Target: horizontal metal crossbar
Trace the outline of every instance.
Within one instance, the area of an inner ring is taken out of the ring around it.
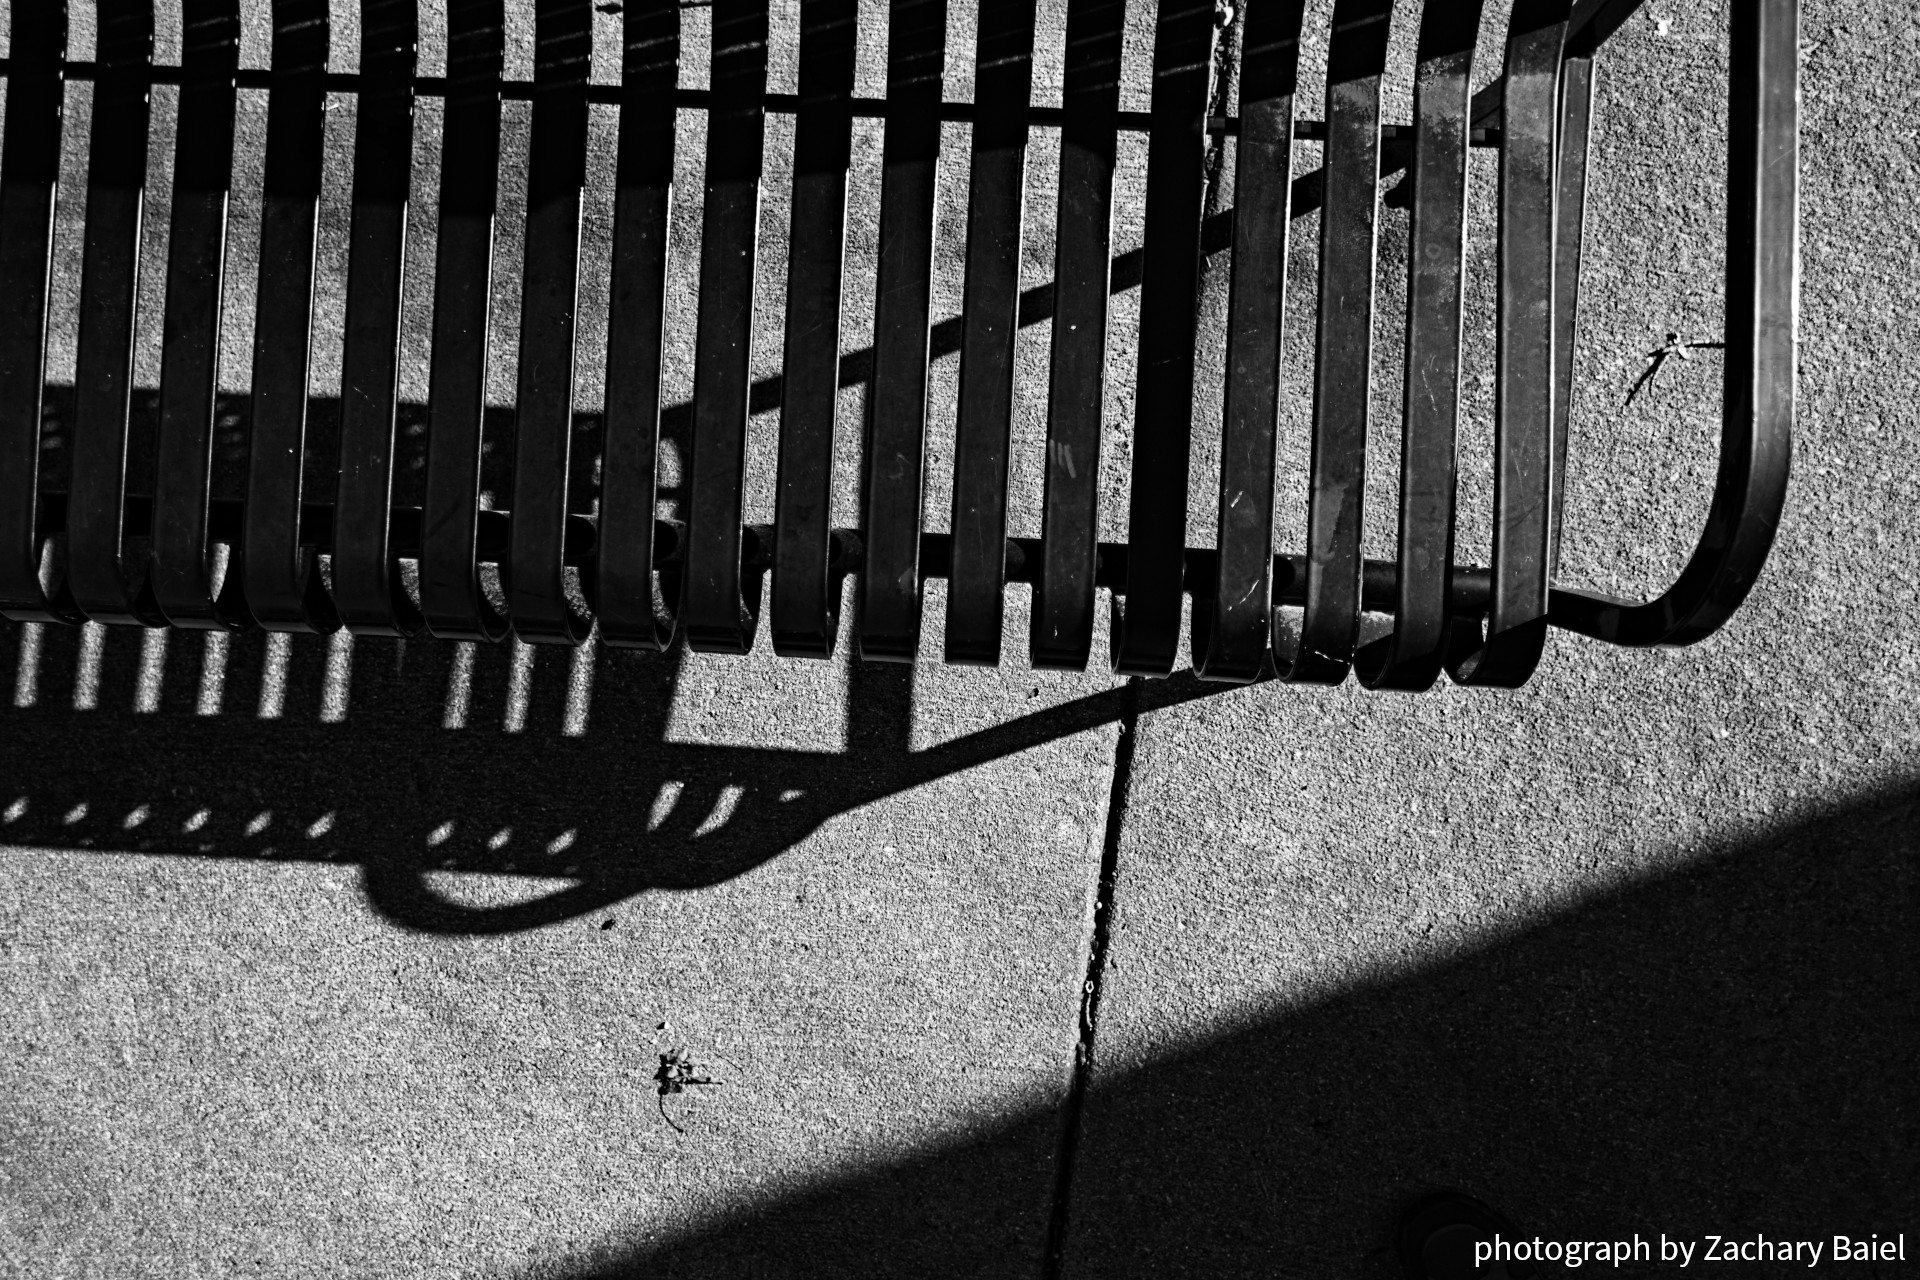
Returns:
[[[818,110],[839,111],[858,119],[881,119],[931,114],[942,121],[972,123],[979,115],[974,102],[944,100],[932,105],[895,102],[888,99],[855,96],[839,104],[809,102],[797,94],[763,92],[758,99],[767,113],[797,115]],[[144,68],[138,78],[148,84],[182,85],[189,79],[183,66],[157,63]],[[630,100],[632,93],[622,86],[589,83],[584,90],[588,103],[618,107]],[[1115,109],[1108,120],[1115,132],[1149,132],[1151,112]],[[707,110],[715,101],[711,89],[674,88],[670,99],[676,108]],[[328,93],[357,94],[367,79],[358,72],[327,72],[321,81]],[[496,87],[502,101],[532,101],[536,94],[535,81],[502,77]],[[415,97],[445,99],[450,91],[446,77],[415,75],[410,80]],[[268,69],[240,68],[232,74],[236,88],[264,90],[273,86],[273,73]],[[1028,107],[1029,124],[1034,127],[1060,127],[1067,121],[1066,109],[1037,105]],[[96,78],[97,63],[79,61],[61,63],[63,79],[90,83]],[[1293,123],[1293,138],[1303,141],[1325,141],[1325,121],[1301,119]],[[1209,116],[1206,127],[1210,136],[1238,136],[1240,120],[1233,116]],[[1482,125],[1470,130],[1470,146],[1499,147],[1499,128]],[[1381,124],[1382,141],[1411,143],[1415,132],[1411,125]],[[10,73],[11,59],[0,56],[0,75]]]
[[[842,587],[851,583],[861,657],[906,662],[920,653],[923,584],[946,579],[944,656],[961,664],[1000,662],[1008,584],[1032,585],[1030,661],[1045,668],[1088,664],[1099,592],[1111,603],[1111,664],[1125,674],[1168,675],[1184,649],[1202,677],[1420,689],[1437,680],[1514,687],[1532,675],[1552,624],[1624,644],[1691,643],[1736,610],[1764,563],[1783,500],[1793,408],[1797,0],[1755,0],[1732,17],[1726,378],[1721,470],[1696,556],[1667,593],[1639,604],[1556,586],[1596,50],[1636,0],[1514,0],[1494,84],[1470,97],[1481,15],[1477,0],[1422,8],[1411,124],[1380,120],[1392,0],[1335,0],[1321,118],[1298,110],[1304,0],[1248,5],[1224,47],[1211,2],[1160,0],[1154,23],[1149,111],[1120,110],[1124,0],[1068,0],[1062,106],[1032,106],[1036,10],[1030,0],[981,0],[973,103],[945,100],[946,0],[892,0],[883,99],[854,96],[855,0],[811,0],[800,12],[798,93],[769,93],[767,0],[713,0],[709,89],[682,89],[679,3],[626,0],[620,85],[589,84],[589,0],[534,0],[535,77],[504,78],[506,0],[449,0],[446,76],[417,75],[417,0],[360,0],[360,71],[328,73],[330,0],[274,0],[271,69],[239,67],[239,0],[186,0],[181,65],[154,63],[154,9],[144,0],[97,0],[97,60],[67,62],[64,3],[14,7],[0,186],[0,612],[16,619],[572,642],[746,651],[765,612],[777,652],[819,658],[838,644]],[[1495,480],[1491,563],[1455,563],[1456,467],[1470,146],[1498,148]],[[1397,555],[1390,562],[1361,555],[1382,177],[1404,167],[1411,218]],[[878,256],[858,529],[830,524],[853,121],[882,122]],[[1273,548],[1289,224],[1311,208],[1321,216],[1306,554]],[[674,520],[661,518],[662,387],[679,112],[706,114],[698,301]],[[308,422],[327,94],[357,95],[338,439]],[[46,412],[52,235],[66,80],[92,80],[76,373],[69,416]],[[576,430],[577,319],[590,104],[618,112],[605,408],[593,433]],[[504,101],[529,101],[518,369],[510,432],[489,437],[488,344]],[[428,405],[410,419],[397,401],[414,115],[422,98],[442,101]],[[1231,247],[1216,545],[1186,545],[1198,394],[1202,261]],[[784,347],[777,383],[751,381],[768,114],[794,116]],[[1137,282],[1141,294],[1125,543],[1098,541],[1111,292]],[[1017,328],[1051,315],[1041,538],[1008,537]],[[964,306],[957,320],[933,323],[936,175],[945,121],[970,123]],[[169,218],[161,391],[137,412],[131,369],[142,219]],[[226,255],[257,251],[259,291],[246,413],[231,415],[216,392]],[[1020,288],[1029,147],[1036,126],[1060,130],[1054,279],[1044,298]],[[961,356],[948,531],[926,529],[928,370],[937,349]],[[266,95],[265,171],[258,246],[234,246],[228,208],[241,89]],[[1146,137],[1143,249],[1112,255],[1118,135]],[[746,520],[747,416],[780,410],[774,523]],[[149,85],[180,89],[171,208],[148,209]],[[1225,135],[1235,138],[1235,207],[1209,208]],[[1295,175],[1294,143],[1319,142],[1323,169]],[[1238,114],[1228,116],[1221,75],[1237,48]],[[237,450],[243,476],[216,487],[216,460]],[[1362,645],[1364,613],[1390,617],[1388,632]],[[402,456],[425,473],[399,501]]]
[[[484,509],[479,516],[475,555],[480,565],[497,568],[509,558],[511,512]],[[1490,599],[1490,577],[1484,569],[1455,565],[1452,570],[1452,610],[1461,617],[1485,615]],[[1398,562],[1369,559],[1363,563],[1363,604],[1369,612],[1391,613],[1397,590]],[[1041,538],[1007,538],[1004,551],[1004,578],[1009,583],[1034,583],[1046,556]],[[422,510],[417,507],[394,507],[389,518],[390,551],[398,558],[417,559],[424,547]],[[302,504],[299,541],[317,553],[330,556],[335,547],[335,510],[330,504]],[[1281,554],[1273,556],[1275,603],[1297,607],[1305,602],[1306,557]],[[563,565],[578,568],[594,564],[597,532],[591,516],[569,515],[563,541]],[[237,546],[244,533],[243,506],[239,501],[216,499],[209,503],[208,541]],[[864,561],[859,529],[835,528],[830,531],[829,573],[842,578],[857,573]],[[952,539],[947,533],[923,531],[920,536],[920,573],[923,581],[948,578],[952,566]],[[1125,595],[1127,544],[1096,543],[1096,586]],[[741,566],[743,573],[772,568],[774,531],[772,525],[747,525],[743,532]],[[656,569],[670,574],[680,568],[683,524],[656,518],[654,532]],[[153,506],[150,498],[128,496],[122,534],[131,540],[153,536]],[[1218,553],[1212,549],[1187,548],[1185,576],[1191,590],[1203,590],[1216,572]],[[67,495],[51,491],[42,495],[41,517],[44,536],[55,537],[66,525]]]

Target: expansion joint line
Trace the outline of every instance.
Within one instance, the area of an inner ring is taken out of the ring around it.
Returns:
[[[1143,687],[1137,676],[1128,680],[1126,705],[1119,725],[1085,975],[1082,985],[1073,1073],[1063,1108],[1056,1158],[1054,1192],[1042,1270],[1043,1280],[1060,1280],[1064,1267],[1084,1111],[1094,1068],[1101,992],[1110,937],[1120,841],[1128,805]],[[1242,14],[1220,0],[1219,16],[1226,21],[1215,42],[1209,116],[1223,114],[1231,101],[1236,81]],[[1223,210],[1229,197],[1225,136],[1210,135],[1205,165],[1204,216],[1211,217]],[[1203,282],[1210,263],[1202,256]]]
[[[1100,1001],[1110,935],[1120,843],[1128,802],[1135,755],[1142,683],[1136,676],[1128,681],[1126,705],[1119,725],[1084,978],[1081,989],[1077,1039],[1072,1076],[1062,1111],[1053,1195],[1042,1273],[1046,1280],[1058,1280],[1063,1270],[1084,1110],[1094,1068]]]

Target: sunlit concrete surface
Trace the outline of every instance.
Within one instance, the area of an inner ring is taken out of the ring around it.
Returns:
[[[1393,1215],[1423,1190],[1461,1185],[1548,1235],[1894,1232],[1920,1223],[1914,1111],[1916,622],[1914,355],[1916,37],[1898,4],[1808,2],[1803,25],[1801,408],[1794,484],[1776,553],[1747,608],[1701,648],[1631,654],[1559,635],[1523,693],[1144,686],[1025,670],[1026,589],[1012,589],[1001,672],[938,666],[943,584],[933,583],[917,668],[774,660],[697,656],[5,626],[0,652],[0,1273],[24,1276],[1389,1276]],[[1654,348],[1721,336],[1726,9],[1649,0],[1602,54],[1563,577],[1641,595],[1683,564],[1712,482],[1720,356],[1699,348],[1626,403]],[[1484,559],[1491,442],[1491,153],[1476,154],[1461,554]],[[1294,223],[1279,539],[1302,536],[1317,217]],[[327,128],[335,196],[323,205],[314,395],[336,395],[353,102],[337,93]],[[881,123],[860,121],[855,136],[843,351],[856,360],[871,339]],[[505,409],[513,390],[525,104],[509,104],[490,401]],[[770,123],[754,378],[778,373],[791,125]],[[1048,321],[1020,331],[1012,531],[1037,534],[1048,338]],[[1103,537],[1123,539],[1138,288],[1114,297]],[[1390,555],[1402,337],[1379,322],[1368,552]],[[596,106],[579,342],[604,343],[612,115]],[[958,314],[964,259],[967,126],[943,132],[935,321]],[[693,197],[679,203],[667,399],[689,398],[700,222]],[[949,513],[957,353],[935,333],[927,483],[930,528]],[[1051,280],[1054,131],[1034,130],[1022,287]],[[72,381],[81,223],[62,211],[48,380]],[[222,391],[246,392],[254,264],[235,253]],[[1202,420],[1217,419],[1228,252],[1206,271]],[[856,522],[863,386],[843,388],[834,521]],[[769,519],[779,414],[770,398],[749,426],[748,518]],[[1138,249],[1146,148],[1122,145],[1113,252]],[[431,270],[411,277],[402,399],[423,399]],[[1381,315],[1404,305],[1405,210],[1382,217]],[[1399,5],[1385,118],[1405,121],[1417,6]],[[1130,5],[1124,106],[1144,108],[1152,4]],[[1196,445],[1191,536],[1209,541],[1219,452],[1210,428]],[[1065,4],[1043,3],[1035,101],[1056,101]],[[951,5],[947,97],[971,96],[972,6]],[[1302,114],[1317,117],[1330,2],[1309,5]],[[415,262],[430,263],[435,147],[416,142]],[[863,4],[860,93],[884,88],[884,4]],[[158,384],[158,292],[143,292],[136,385]],[[797,8],[776,6],[773,87],[791,92]],[[691,111],[679,139],[679,190],[699,192],[705,133]],[[595,79],[616,77],[618,13],[599,5]],[[259,164],[264,101],[244,101],[240,174]],[[512,4],[511,76],[531,68],[529,5]],[[1489,80],[1506,5],[1489,4],[1477,83]],[[68,184],[84,172],[82,93],[69,113]],[[600,365],[581,361],[575,408],[598,413]],[[1233,147],[1224,146],[1208,207],[1232,208]],[[236,226],[258,225],[258,173],[234,192]],[[247,62],[264,64],[266,9],[249,3]],[[144,291],[160,279],[165,227],[146,229]],[[709,10],[685,9],[689,52],[704,52]]]
[[[1897,5],[1809,3],[1803,17],[1801,405],[1790,503],[1771,562],[1743,613],[1697,649],[1628,653],[1556,632],[1538,677],[1518,695],[1445,688],[1417,698],[1267,688],[1195,702],[1142,719],[1124,825],[1101,1007],[1098,1069],[1079,1151],[1068,1275],[1394,1276],[1389,1227],[1409,1198],[1446,1185],[1471,1189],[1548,1239],[1743,1232],[1804,1238],[1894,1230],[1916,1218],[1916,853],[1920,737],[1914,396],[1920,384],[1909,298],[1920,259],[1910,208],[1920,188],[1907,114],[1916,88],[1911,25]],[[1695,342],[1722,336],[1726,8],[1649,2],[1601,54],[1563,579],[1644,598],[1685,563],[1713,477],[1721,353],[1703,349],[1668,365],[1630,406],[1626,397],[1670,331]],[[1382,280],[1404,279],[1405,221],[1384,223]],[[1295,261],[1294,281],[1311,288],[1311,257]],[[1467,309],[1487,334],[1486,294]]]
[[[865,1167],[1058,1107],[1069,1078],[1114,737],[1111,722],[1062,705],[1071,681],[1007,673],[803,666],[790,676],[769,658],[724,671],[712,659],[494,650],[357,641],[232,642],[210,702],[204,638],[173,634],[156,681],[137,633],[8,631],[6,737],[0,925],[6,974],[5,1265],[11,1274],[195,1274],[507,1274],[563,1267],[698,1225],[733,1205],[805,1186],[824,1168]],[[993,1248],[1038,1263],[1056,1137],[1043,1134],[980,1182],[979,1199],[1000,1205]],[[660,1094],[661,1055],[684,1050],[706,1083]]]

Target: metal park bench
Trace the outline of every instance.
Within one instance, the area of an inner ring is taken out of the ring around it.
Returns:
[[[1123,674],[1169,674],[1191,597],[1191,656],[1200,675],[1420,689],[1438,679],[1516,687],[1535,670],[1550,625],[1624,645],[1687,644],[1711,633],[1740,605],[1766,558],[1785,493],[1795,365],[1797,0],[1744,0],[1732,8],[1724,416],[1718,479],[1695,554],[1671,588],[1641,603],[1556,586],[1595,52],[1637,0],[1515,0],[1499,80],[1469,95],[1480,0],[1430,1],[1420,16],[1413,124],[1381,125],[1390,0],[1337,0],[1321,121],[1296,109],[1303,0],[1247,0],[1235,117],[1214,116],[1215,0],[1161,0],[1154,22],[1150,111],[1120,111],[1121,0],[1070,0],[1061,108],[1030,106],[1036,17],[1031,0],[980,0],[974,103],[943,102],[946,0],[893,0],[883,100],[855,97],[855,0],[805,0],[797,97],[769,93],[766,0],[714,0],[708,90],[680,88],[682,10],[674,0],[624,0],[622,83],[591,85],[589,0],[537,0],[533,81],[503,80],[504,0],[448,0],[445,78],[417,74],[417,0],[361,0],[359,71],[329,74],[328,0],[273,0],[271,69],[240,69],[240,0],[184,0],[180,65],[156,65],[154,4],[98,0],[95,61],[69,61],[63,0],[13,0],[0,190],[0,609],[17,620],[577,642],[745,652],[764,606],[779,654],[824,657],[836,647],[842,580],[856,578],[859,656],[905,662],[919,652],[924,582],[946,578],[946,659],[999,662],[1007,583],[1030,582],[1033,664],[1083,668],[1093,652],[1097,588],[1111,593],[1111,663]],[[1008,479],[1026,149],[1036,124],[1062,130],[1042,537],[1008,538]],[[1490,564],[1454,563],[1468,147],[1498,146],[1496,451]],[[850,146],[855,117],[884,117],[881,229],[859,528],[829,527]],[[1279,369],[1296,138],[1324,144],[1306,554],[1274,554]],[[1413,181],[1397,557],[1365,560],[1361,537],[1381,174],[1402,163]],[[1125,544],[1097,542],[1117,136],[1130,129],[1149,139],[1131,480]],[[744,524],[755,264],[768,113],[796,114],[774,524]],[[951,532],[923,528],[936,169],[943,119],[972,122]],[[1238,136],[1218,525],[1212,549],[1186,545],[1209,130]],[[215,392],[237,99],[264,88],[268,115],[250,401],[237,489],[216,485],[216,440],[233,434]],[[708,112],[698,312],[684,502],[659,519],[662,353],[677,112]],[[503,98],[532,99],[517,393],[502,501],[482,501],[487,336]],[[329,90],[358,93],[337,452],[315,449],[308,392],[323,124]],[[429,397],[422,423],[397,408],[405,231],[416,102],[444,99]],[[130,374],[152,83],[180,86],[158,404],[138,412]],[[618,149],[607,351],[580,350],[575,318],[590,102],[618,106]],[[50,443],[45,381],[55,198],[86,201],[75,380],[65,441]],[[65,80],[93,81],[86,190],[58,192]],[[605,409],[593,457],[581,458],[572,405],[577,363],[605,360]],[[397,500],[402,451],[425,448],[419,500]],[[1391,631],[1360,645],[1362,613],[1392,615]]]

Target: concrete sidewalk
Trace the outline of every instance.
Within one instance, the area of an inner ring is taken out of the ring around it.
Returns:
[[[1443,689],[1415,699],[1265,689],[1178,707],[1143,719],[1124,822],[1099,1028],[1100,1064],[1083,1134],[1068,1275],[1397,1275],[1386,1247],[1399,1208],[1431,1189],[1462,1185],[1550,1240],[1714,1233],[1812,1239],[1903,1230],[1920,1209],[1916,907],[1920,545],[1916,545],[1913,399],[1920,386],[1911,298],[1920,242],[1910,211],[1920,193],[1909,114],[1920,85],[1909,22],[1891,6],[1812,4],[1804,12],[1801,401],[1790,507],[1762,582],[1724,632],[1694,650],[1634,654],[1556,634],[1538,678],[1517,695]],[[1624,401],[1669,330],[1695,341],[1720,335],[1726,13],[1653,2],[1620,31],[1601,57],[1564,578],[1640,598],[1686,561],[1713,473],[1720,365],[1711,349],[1662,370],[1651,394]],[[1384,280],[1403,275],[1405,224],[1387,224]]]
[[[1479,1192],[1543,1236],[1914,1233],[1920,1156],[1913,1092],[1920,559],[1913,521],[1920,335],[1906,302],[1916,275],[1915,36],[1900,5],[1809,0],[1803,22],[1803,352],[1795,483],[1775,556],[1746,610],[1699,649],[1635,654],[1556,636],[1538,679],[1520,694],[1140,685],[1025,670],[1025,589],[1011,592],[1005,669],[940,667],[941,584],[930,586],[923,662],[912,669],[748,658],[334,641],[0,627],[0,1274],[26,1276],[1394,1276],[1386,1240],[1400,1204],[1441,1184]],[[1720,333],[1725,14],[1651,0],[1605,50],[1582,311],[1566,577],[1639,595],[1682,563],[1712,478],[1718,353],[1671,365],[1644,401],[1622,402],[1668,331],[1702,342]],[[1037,518],[1047,328],[1023,330],[1014,531]],[[846,350],[869,338],[878,128],[857,139]],[[937,319],[959,310],[965,127],[944,137]],[[1487,496],[1489,341],[1478,342],[1463,440],[1466,501]],[[1050,279],[1051,137],[1035,141],[1023,287]],[[935,363],[928,510],[944,526],[956,360]],[[1106,519],[1124,512],[1131,350],[1114,344]],[[1381,325],[1378,459],[1397,458],[1397,336]],[[1387,119],[1405,119],[1416,6],[1398,6]],[[1304,335],[1318,227],[1297,222],[1290,333]],[[1405,212],[1383,219],[1382,307],[1404,296]],[[948,96],[970,93],[971,7],[953,5]],[[1116,255],[1137,246],[1139,157],[1123,155]],[[775,129],[761,254],[778,263],[786,226]],[[767,507],[776,413],[754,419],[751,503]],[[782,275],[770,277],[756,377],[777,372]],[[846,389],[841,504],[853,503],[861,388]],[[1127,93],[1139,96],[1151,24],[1132,6]],[[1289,421],[1282,497],[1300,497],[1305,433]],[[1331,3],[1312,4],[1306,65],[1323,56]],[[512,291],[505,291],[498,382],[510,400]],[[1218,454],[1196,460],[1196,513],[1209,511]],[[699,190],[698,132],[683,138],[682,190]],[[690,329],[696,272],[684,269],[674,324]],[[597,369],[583,361],[581,412],[598,409]],[[1056,66],[1064,4],[1041,7]],[[865,49],[862,92],[878,93],[885,63]],[[1137,290],[1115,297],[1115,328],[1135,324]],[[1216,257],[1206,307],[1217,324],[1225,288]],[[582,342],[605,297],[586,282]],[[691,199],[675,232],[698,253]]]

